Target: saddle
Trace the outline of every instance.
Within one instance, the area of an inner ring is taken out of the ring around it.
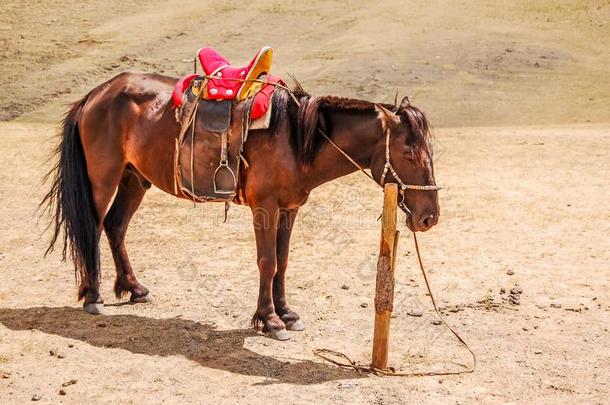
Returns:
[[[206,75],[213,76],[203,90],[205,93],[204,98],[219,100],[244,100],[259,91],[262,87],[263,83],[255,81],[269,74],[271,66],[273,53],[271,47],[263,47],[255,56],[247,66],[243,67],[237,67],[231,66],[229,61],[212,48],[203,48],[198,51],[198,58]]]
[[[229,61],[212,48],[201,48],[197,55],[205,75],[207,79],[203,87],[202,99],[241,101],[254,96],[251,118],[255,120],[263,116],[269,110],[271,98],[275,89],[274,83],[285,85],[281,78],[269,75],[273,53],[271,47],[262,47],[247,66],[239,68],[230,65]],[[185,91],[190,87],[194,92],[198,92],[201,86],[191,86],[194,80],[203,77],[195,73],[182,77],[175,85],[172,96],[174,108],[181,108]]]
[[[181,125],[181,131],[176,139],[174,165],[175,192],[198,202],[211,201],[232,201],[237,194],[240,166],[245,160],[242,155],[244,143],[247,139],[249,129],[269,128],[272,96],[277,85],[286,86],[280,77],[269,76],[272,58],[272,49],[264,46],[255,56],[249,64],[243,67],[233,67],[227,59],[211,48],[203,48],[198,51],[198,57],[203,69],[204,75],[192,74],[181,78],[175,86],[172,96],[177,120]]]

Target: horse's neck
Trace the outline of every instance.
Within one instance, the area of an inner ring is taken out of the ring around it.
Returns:
[[[366,113],[358,115],[341,112],[332,112],[326,116],[331,131],[329,135],[335,144],[340,148],[363,169],[370,168],[371,158],[380,140],[383,136],[381,126],[376,114]],[[338,149],[326,140],[312,163],[304,171],[305,184],[312,189],[322,184],[357,171],[358,167],[344,156]]]

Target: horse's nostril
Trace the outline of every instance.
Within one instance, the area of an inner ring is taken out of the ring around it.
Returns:
[[[424,226],[429,227],[435,225],[436,221],[436,217],[432,214],[431,214],[423,220],[423,222]]]

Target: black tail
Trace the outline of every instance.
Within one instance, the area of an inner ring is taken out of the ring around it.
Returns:
[[[45,178],[53,177],[51,188],[40,204],[51,214],[51,222],[48,227],[53,229],[51,241],[45,255],[53,251],[58,239],[63,238],[62,259],[65,260],[68,253],[74,263],[77,282],[80,278],[80,285],[78,293],[79,300],[85,296],[91,281],[99,278],[99,257],[97,221],[90,184],[87,172],[86,161],[79,133],[78,120],[83,107],[88,99],[88,95],[81,100],[73,104],[63,120],[62,127],[61,140],[54,154],[58,159],[55,165]]]

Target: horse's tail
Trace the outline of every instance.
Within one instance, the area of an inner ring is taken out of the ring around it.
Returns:
[[[87,291],[88,283],[86,275],[99,277],[99,257],[97,219],[86,164],[86,160],[81,141],[78,123],[82,110],[90,94],[74,103],[66,114],[62,124],[61,140],[54,153],[58,161],[44,179],[52,178],[51,188],[39,205],[51,214],[51,221],[47,229],[52,227],[52,235],[50,243],[46,251],[45,256],[54,250],[55,246],[59,239],[63,237],[62,258],[64,262],[68,253],[74,263],[76,280],[81,280],[78,296],[79,300],[83,298]]]

